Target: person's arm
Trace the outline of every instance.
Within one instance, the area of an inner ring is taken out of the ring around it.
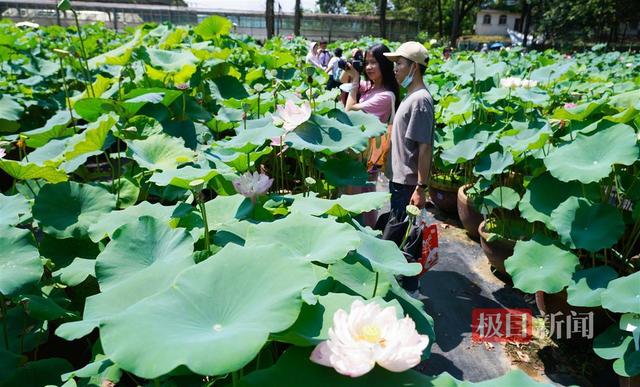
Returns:
[[[345,105],[345,110],[347,111],[356,110],[360,110],[361,108],[357,100],[358,93],[360,86],[360,74],[354,69],[349,65],[349,68],[344,72],[347,73],[348,71],[351,81],[352,87],[348,94],[347,99]]]
[[[422,209],[426,203],[426,194],[424,186],[428,185],[430,176],[429,177],[432,161],[432,145],[425,143],[419,143],[418,173],[418,183],[411,197],[410,203]]]

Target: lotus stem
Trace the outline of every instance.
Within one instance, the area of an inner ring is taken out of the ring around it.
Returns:
[[[121,163],[120,146],[120,142],[119,138],[116,137],[116,141],[117,161],[117,180],[116,201],[116,208],[120,207],[119,206],[120,196],[121,186],[120,181],[121,183]]]
[[[77,14],[75,10],[71,9],[72,14],[73,13],[77,29],[81,47],[82,53],[82,59],[84,59],[84,66],[83,66],[85,74],[85,79],[88,83],[87,84],[87,92],[89,92],[90,90],[91,96],[95,98],[95,93],[92,85],[87,57],[81,30]]]
[[[199,197],[199,193],[194,192],[194,195],[196,195],[199,206],[205,229],[205,234],[204,239],[205,251],[210,252],[209,230],[208,221],[207,217],[206,210],[204,203]]]
[[[374,288],[373,291],[372,298],[375,298],[377,290],[378,283],[379,277],[379,273],[380,272],[376,271],[375,276]]]

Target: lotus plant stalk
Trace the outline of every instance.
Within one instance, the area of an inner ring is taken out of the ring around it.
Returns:
[[[205,230],[204,241],[205,250],[210,253],[209,228],[208,221],[204,202],[201,197],[201,193],[205,186],[205,181],[202,179],[196,179],[188,183],[190,188],[201,213],[204,225]]]
[[[7,311],[5,303],[5,299],[3,295],[1,293],[0,295],[0,311],[2,319],[3,331],[4,341],[6,350],[9,350],[8,325],[7,324]]]

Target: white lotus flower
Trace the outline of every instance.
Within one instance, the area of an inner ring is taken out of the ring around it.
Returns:
[[[311,108],[309,102],[305,102],[300,108],[291,101],[292,100],[287,100],[284,107],[280,106],[277,107],[278,118],[284,122],[282,125],[286,133],[293,131],[297,127],[308,120],[311,115]]]
[[[532,80],[522,80],[521,83],[521,87],[526,88],[532,88],[538,85],[538,81]]]
[[[237,192],[246,197],[251,199],[254,203],[258,196],[266,193],[272,185],[274,179],[270,179],[266,174],[255,172],[251,173],[247,172],[233,182],[233,184]]]
[[[507,88],[511,88],[513,89],[521,86],[522,81],[520,78],[514,77],[508,77],[500,80],[500,86],[503,87]]]
[[[429,343],[428,336],[419,334],[415,328],[415,322],[408,316],[402,319],[397,319],[395,307],[387,307],[383,309],[375,303],[364,304],[361,300],[357,300],[352,303],[349,314],[341,309],[337,310],[333,317],[333,324],[328,333],[329,339],[317,345],[310,357],[313,362],[333,368],[339,373],[352,377],[358,377],[365,374],[374,368],[376,363],[386,369],[395,372],[403,372],[419,364],[422,353]]]

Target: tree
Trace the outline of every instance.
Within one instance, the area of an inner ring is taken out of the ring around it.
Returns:
[[[450,39],[450,45],[455,46],[458,38],[461,34],[461,25],[465,18],[474,7],[479,6],[479,0],[454,0],[453,5],[452,21]]]
[[[274,36],[275,28],[275,21],[274,4],[274,0],[266,0],[266,12],[265,10],[266,24],[267,38],[269,39]]]
[[[294,35],[296,36],[300,36],[301,21],[302,15],[301,4],[301,0],[296,0],[295,2],[294,23]]]
[[[344,12],[346,0],[317,0],[318,7],[322,13],[340,13]]]
[[[379,13],[379,23],[380,35],[382,38],[386,38],[386,18],[387,4],[387,0],[380,0]]]

